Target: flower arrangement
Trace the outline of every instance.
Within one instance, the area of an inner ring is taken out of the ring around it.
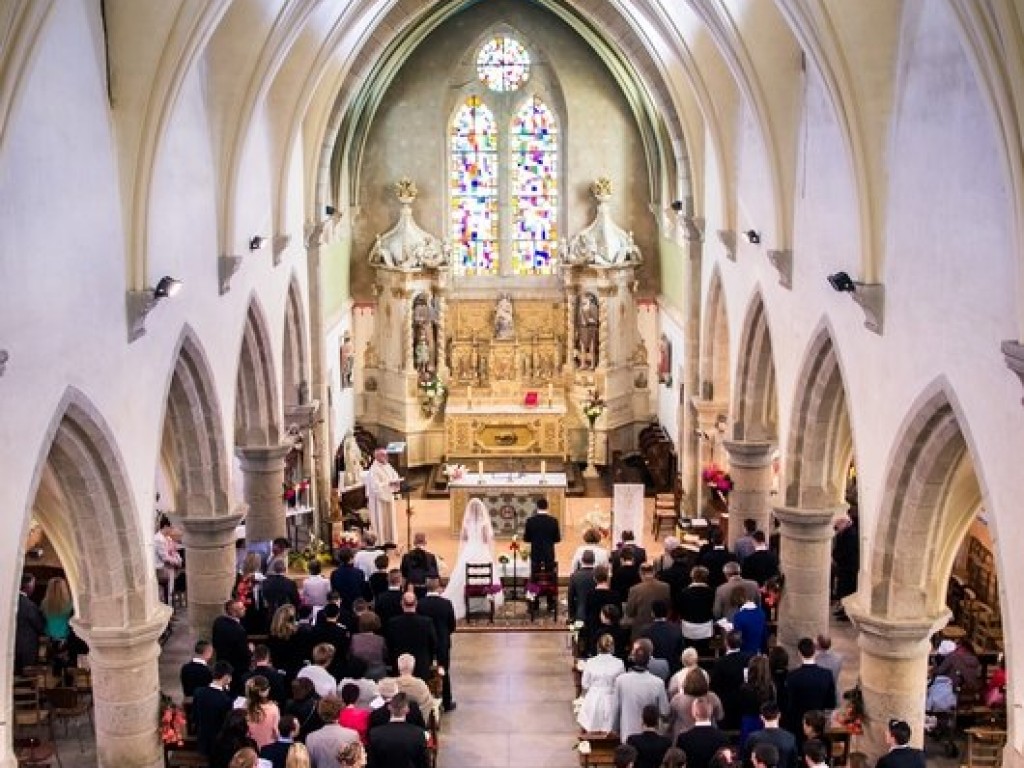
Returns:
[[[863,735],[864,731],[863,725],[865,713],[863,694],[859,685],[843,693],[843,705],[836,715],[836,723],[847,730],[851,735]]]
[[[362,537],[358,530],[342,530],[334,538],[333,543],[334,549],[340,549],[344,548],[353,549],[359,549],[362,545]]]
[[[466,475],[467,469],[464,465],[458,464],[447,464],[444,471],[450,482],[451,481],[457,481],[463,479]]]
[[[288,482],[282,483],[282,500],[286,502],[289,506],[294,507],[305,498],[308,499],[310,484],[310,478],[305,478],[296,483]]]
[[[183,709],[165,694],[161,693],[160,697],[159,730],[162,742],[164,745],[183,746],[186,728],[186,719]]]
[[[525,561],[529,559],[530,555],[530,548],[519,543],[517,535],[514,535],[512,541],[509,545],[509,549],[513,554],[513,558],[518,557]]]
[[[441,408],[444,402],[447,392],[447,388],[442,380],[435,374],[427,378],[421,379],[419,383],[419,387],[421,394],[421,406],[424,414],[428,417],[433,417]]]
[[[708,488],[721,494],[726,497],[734,486],[731,476],[721,468],[713,464],[704,468],[702,472],[702,481]]]
[[[606,408],[606,403],[600,396],[597,390],[595,389],[589,391],[587,398],[581,404],[583,414],[587,419],[592,429],[597,419],[603,414]]]
[[[290,551],[288,555],[288,563],[289,567],[301,572],[307,572],[309,562],[317,561],[324,566],[330,566],[334,564],[334,559],[326,542],[312,534],[308,545],[300,551]]]

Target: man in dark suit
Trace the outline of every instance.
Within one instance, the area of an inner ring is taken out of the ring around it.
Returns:
[[[423,729],[406,722],[406,715],[408,708],[406,696],[399,692],[393,697],[388,705],[391,715],[390,721],[371,730],[369,734],[368,768],[428,768],[429,762],[425,733]]]
[[[192,719],[195,725],[197,738],[197,747],[202,754],[209,755],[226,717],[232,708],[233,698],[229,690],[233,672],[231,664],[225,661],[217,661],[213,669],[213,680],[209,685],[196,688],[193,695],[192,712]]]
[[[527,519],[524,528],[523,540],[530,545],[531,578],[540,571],[557,574],[557,566],[555,554],[555,546],[561,539],[560,527],[557,519],[548,514],[548,501],[542,498],[537,501],[537,512]],[[546,599],[548,611],[554,611],[558,594],[548,593]]]
[[[687,757],[687,768],[708,768],[712,758],[719,749],[730,744],[728,736],[711,722],[711,706],[706,697],[699,697],[693,701],[693,715],[695,723],[694,727],[689,730],[679,734],[676,741],[676,746],[684,751]]]
[[[801,659],[801,665],[789,673],[786,680],[787,707],[783,715],[783,726],[798,737],[798,742],[802,740],[802,720],[805,713],[812,710],[833,710],[837,705],[835,682],[831,671],[816,664],[814,660],[816,649],[814,641],[806,637],[800,639],[797,646]]]
[[[339,566],[332,572],[330,579],[331,587],[340,594],[344,605],[351,610],[356,599],[361,598],[367,599],[371,596],[364,572],[353,565],[353,552],[350,548],[344,547],[338,553]]]
[[[681,594],[691,582],[690,572],[695,561],[687,550],[681,546],[673,548],[671,564],[658,572],[657,578],[669,585],[671,598],[670,606],[675,606],[679,604]]]
[[[793,734],[779,727],[780,711],[777,703],[772,700],[763,704],[759,710],[764,727],[751,733],[744,746],[745,757],[750,760],[755,747],[761,744],[771,745],[776,749],[778,757],[776,764],[777,768],[798,768],[798,758],[796,740]]]
[[[243,602],[232,599],[225,602],[223,614],[215,619],[212,628],[212,643],[217,660],[228,662],[234,671],[232,691],[235,695],[240,695],[244,692],[243,679],[251,664],[251,650],[247,633],[241,622],[246,610]]]
[[[876,768],[925,768],[926,762],[923,751],[909,746],[911,731],[909,724],[901,720],[890,720],[886,736],[889,752],[877,761]]]
[[[623,616],[623,624],[630,627],[632,642],[645,635],[647,628],[654,622],[653,607],[655,602],[665,602],[665,613],[667,617],[667,607],[671,597],[670,589],[667,584],[655,578],[653,563],[644,563],[640,568],[641,581],[629,589]]]
[[[633,560],[637,567],[647,561],[647,554],[645,549],[637,544],[635,540],[635,534],[631,529],[622,530],[621,539],[614,550],[610,555],[610,563],[613,574],[618,569],[622,552],[628,547],[632,548],[633,554]]]
[[[433,621],[425,616],[417,615],[417,598],[413,593],[407,592],[402,595],[402,614],[390,620],[385,631],[385,638],[390,657],[391,668],[396,669],[398,656],[404,653],[410,653],[416,660],[414,675],[425,681],[429,680],[432,666],[437,657],[438,641]]]
[[[38,664],[39,638],[46,632],[46,622],[41,610],[32,598],[36,584],[35,578],[26,572],[21,579],[21,587],[18,597],[16,620],[15,662],[14,667],[16,674],[20,674],[24,667]]]
[[[370,731],[389,722],[391,718],[391,713],[388,705],[399,692],[396,679],[389,677],[381,680],[378,689],[379,695],[383,701],[383,705],[371,710],[368,727]],[[407,706],[406,721],[422,729],[426,729],[426,721],[416,702],[411,700],[407,699]]]
[[[456,630],[456,620],[454,608],[451,601],[441,594],[439,578],[429,577],[426,582],[427,594],[417,603],[417,613],[432,620],[437,637],[437,657],[438,665],[445,670],[442,679],[442,706],[445,711],[451,711],[456,707],[451,690],[451,673],[450,666],[451,636]]]
[[[740,690],[745,681],[745,671],[751,655],[739,649],[743,640],[738,632],[728,632],[725,638],[727,653],[717,660],[710,673],[710,689],[718,695],[722,703],[725,715],[720,724],[724,730],[739,730],[741,716],[740,709]]]
[[[659,708],[655,705],[649,704],[644,706],[642,712],[643,732],[629,736],[626,743],[633,747],[637,752],[637,756],[633,764],[635,768],[659,768],[668,749],[672,746],[671,738],[659,734],[657,730],[660,718]]]
[[[771,743],[763,742],[756,745],[749,754],[749,762],[756,768],[779,768],[781,759],[777,748]]]
[[[594,574],[595,566],[595,556],[592,549],[587,549],[582,553],[580,568],[570,577],[568,587],[568,601],[569,619],[576,621],[586,621],[586,607],[587,599],[596,587],[596,582]]]
[[[620,603],[626,603],[630,590],[641,581],[639,566],[635,559],[635,553],[632,546],[626,546],[619,554],[619,561],[617,566],[612,568],[611,588],[618,593]]]
[[[287,565],[284,559],[278,558],[273,561],[270,567],[271,571],[262,583],[261,588],[262,599],[271,616],[281,605],[290,604],[298,608],[301,602],[297,587],[294,581],[287,576]]]
[[[753,580],[763,587],[768,580],[779,575],[780,571],[778,555],[770,550],[763,531],[755,531],[752,535],[755,550],[742,562],[742,574],[745,579]]]
[[[668,662],[670,673],[675,674],[681,667],[681,656],[684,646],[684,641],[680,625],[676,622],[669,622],[667,618],[669,607],[667,602],[663,600],[657,600],[652,605],[653,622],[645,632],[645,636],[651,640],[653,648],[652,654],[654,658],[663,659]]]
[[[709,530],[708,541],[701,550],[698,556],[698,564],[708,568],[709,579],[708,584],[716,590],[726,579],[723,568],[727,562],[736,561],[735,555],[727,549],[723,541],[720,529],[714,527]]]
[[[194,657],[181,667],[180,674],[181,685],[184,697],[192,697],[197,688],[208,685],[212,682],[213,676],[209,664],[213,656],[213,649],[211,643],[206,640],[198,640],[194,647]]]
[[[299,731],[299,724],[294,715],[284,714],[280,716],[277,728],[279,735],[276,741],[265,746],[259,752],[259,757],[271,762],[273,768],[285,768],[287,760],[287,755]]]
[[[388,573],[388,589],[375,597],[373,603],[374,611],[380,619],[382,628],[386,628],[390,619],[401,614],[401,599],[403,592],[403,577],[400,569],[391,569]]]
[[[349,631],[340,623],[341,612],[339,606],[328,603],[320,612],[323,619],[313,628],[310,640],[313,647],[322,643],[330,644],[335,650],[334,656],[327,668],[332,677],[336,679],[342,679],[345,675],[347,658],[351,640]]]
[[[610,584],[609,566],[601,565],[594,568],[595,587],[587,599],[585,609],[585,624],[583,632],[585,639],[584,647],[587,653],[593,653],[597,638],[597,634],[601,627],[600,617],[602,608],[607,605],[614,605],[621,616],[621,603],[617,592],[611,589]]]
[[[277,703],[282,711],[289,698],[284,674],[274,667],[269,649],[266,645],[260,644],[255,646],[253,654],[253,668],[243,676],[243,690],[249,679],[259,675],[267,679],[270,686],[269,693],[270,699]]]
[[[436,556],[426,549],[427,540],[425,533],[417,532],[413,539],[413,549],[403,556],[400,566],[401,573],[407,584],[412,585],[418,597],[422,597],[426,592],[426,580],[431,577],[439,577],[439,568]]]

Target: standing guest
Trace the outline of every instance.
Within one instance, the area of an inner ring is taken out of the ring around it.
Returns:
[[[751,733],[744,746],[744,752],[748,759],[757,747],[762,744],[770,744],[777,750],[778,758],[776,765],[780,768],[797,768],[798,758],[796,740],[793,734],[779,727],[780,711],[776,702],[770,701],[761,706],[761,718],[764,727]]]
[[[369,726],[371,732],[376,728],[389,722],[391,713],[388,705],[399,692],[397,681],[393,678],[385,678],[380,682],[378,699],[371,703]],[[426,729],[426,719],[416,703],[407,699],[408,710],[406,716],[406,721],[411,723],[422,729]]]
[[[350,651],[351,656],[361,659],[366,665],[366,675],[377,682],[386,675],[388,654],[386,644],[381,633],[381,622],[376,613],[368,612],[359,617],[359,631],[351,638]]]
[[[347,744],[341,748],[337,757],[340,768],[365,768],[367,761],[366,751],[360,743],[355,743]]]
[[[268,575],[274,572],[274,568],[277,562],[284,562],[286,572],[287,568],[288,553],[291,546],[290,541],[284,537],[276,537],[271,544],[271,553],[266,563],[264,573]]]
[[[374,572],[376,567],[375,562],[378,557],[384,554],[384,549],[378,546],[378,538],[376,533],[370,530],[365,530],[362,535],[363,543],[361,548],[354,554],[353,561],[353,565],[358,569],[362,570],[368,580]]]
[[[295,717],[289,714],[282,714],[278,723],[278,736],[275,741],[262,747],[259,753],[259,757],[270,762],[272,768],[285,768],[289,752],[299,732],[299,724]]]
[[[658,677],[667,685],[670,676],[670,668],[667,660],[662,658],[653,657],[653,643],[647,638],[640,638],[632,643],[631,649],[634,650],[639,647],[643,647],[649,657],[648,669],[651,673]]]
[[[405,695],[410,702],[415,702],[421,712],[428,713],[434,708],[434,699],[427,684],[420,678],[414,675],[415,660],[411,654],[402,654],[397,660],[398,676],[394,679],[398,688],[398,692]]]
[[[957,681],[961,689],[977,694],[981,692],[982,682],[980,663],[969,640],[963,638],[955,642],[953,650],[947,654],[931,671],[931,677],[945,676],[952,680]]]
[[[580,564],[570,577],[568,585],[568,609],[570,620],[586,622],[586,604],[590,594],[596,588],[595,569],[595,559],[593,551],[587,549],[582,554]]]
[[[400,566],[401,573],[407,584],[414,588],[418,597],[425,595],[427,578],[439,576],[439,568],[436,556],[426,549],[427,541],[426,534],[417,531],[413,538],[413,549],[406,553],[402,558]]]
[[[672,740],[658,733],[660,714],[656,706],[649,704],[643,708],[641,716],[643,727],[641,733],[631,735],[626,742],[635,749],[637,754],[634,764],[635,768],[659,768],[666,753],[672,746]]]
[[[247,632],[258,634],[263,633],[267,626],[269,618],[262,600],[262,583],[265,577],[261,570],[261,562],[260,555],[255,552],[249,552],[244,558],[241,572],[237,577],[232,592],[232,597],[242,603],[244,610],[240,618]]]
[[[347,684],[355,684],[359,690],[356,706],[369,709],[371,704],[378,696],[378,683],[366,676],[367,668],[366,664],[359,657],[350,657],[348,667],[349,674],[338,681],[338,692]]]
[[[713,610],[715,594],[709,583],[709,576],[707,568],[703,566],[696,566],[690,571],[691,583],[682,592],[676,605],[681,624],[682,633],[688,644],[697,649],[700,656],[711,656],[711,640],[714,634],[714,617]]]
[[[707,568],[710,586],[715,589],[725,581],[725,575],[723,569],[726,563],[737,560],[735,555],[726,548],[721,531],[718,527],[711,527],[708,533],[708,543],[703,546],[698,556],[698,564]]]
[[[337,605],[329,604],[320,612],[325,620],[315,626],[311,634],[311,640],[316,645],[328,644],[333,648],[334,652],[331,660],[327,667],[328,672],[336,679],[342,677],[344,673],[351,640],[349,632],[339,621],[340,609]]]
[[[592,567],[598,565],[608,565],[610,561],[610,556],[608,550],[600,545],[601,539],[602,538],[600,532],[593,528],[588,528],[583,535],[583,544],[578,547],[573,556],[571,563],[571,572],[575,572],[583,565],[585,553],[590,552],[593,554],[593,560]]]
[[[735,613],[744,602],[749,601],[759,604],[760,600],[760,589],[757,583],[742,577],[739,563],[731,561],[722,566],[725,581],[716,588],[713,612],[716,619],[724,618],[731,622]],[[737,587],[742,588],[745,599],[736,606],[734,598],[734,593]]]
[[[637,544],[633,530],[627,529],[622,531],[620,540],[617,545],[615,550],[610,554],[610,562],[613,575],[619,566],[622,553],[627,548],[632,548],[633,560],[637,567],[647,561],[647,554],[645,549]]]
[[[779,520],[773,515],[771,521],[771,532],[768,538],[768,549],[778,557],[780,556],[781,546],[781,533]]]
[[[360,740],[364,745],[368,743],[368,735],[370,710],[357,706],[360,695],[360,687],[354,683],[347,683],[341,686],[341,699],[344,706],[340,713],[338,722],[342,726],[356,731],[359,735]]]
[[[618,604],[605,604],[601,610],[598,624],[594,631],[593,637],[599,637],[604,634],[610,635],[613,639],[615,646],[615,655],[624,661],[628,659],[631,645],[629,641],[629,630],[621,625],[621,614]]]
[[[670,606],[676,617],[679,615],[682,593],[690,585],[692,565],[690,554],[683,546],[677,545],[673,551],[671,562],[658,572],[657,578],[670,586]]]
[[[596,644],[598,652],[584,663],[582,673],[581,686],[584,692],[583,701],[577,719],[582,729],[587,732],[608,732],[614,729],[616,706],[615,681],[625,670],[622,660],[614,655],[615,647],[614,640],[611,635],[605,634],[598,638]]]
[[[321,699],[318,705],[318,715],[325,725],[307,736],[306,744],[314,768],[334,768],[338,765],[337,756],[342,748],[347,744],[359,741],[359,735],[355,730],[339,725],[339,718],[344,705],[340,699],[333,695]]]
[[[319,560],[313,559],[307,564],[308,576],[303,583],[301,595],[303,605],[322,608],[327,602],[327,596],[331,589],[330,581],[322,575],[322,568]]]
[[[417,600],[415,594],[407,592],[402,597],[402,614],[391,619],[385,629],[385,638],[391,658],[391,667],[397,668],[398,657],[404,653],[410,653],[415,659],[415,675],[425,681],[429,679],[431,668],[437,656],[438,642],[432,619],[417,614]]]
[[[531,545],[530,554],[530,562],[531,576],[541,571],[554,572],[556,568],[555,545],[561,541],[561,532],[558,520],[548,513],[548,503],[546,499],[542,498],[536,502],[536,512],[527,519],[524,526],[523,541]],[[547,595],[548,610],[553,610],[557,597],[553,595]]]
[[[55,671],[60,671],[61,667],[66,666],[68,661],[68,643],[71,632],[69,623],[73,613],[73,600],[66,580],[59,576],[54,576],[47,582],[45,594],[39,606],[45,620],[45,634],[50,640],[50,657],[53,661]]]
[[[828,748],[823,740],[813,739],[806,742],[804,746],[804,760],[807,768],[829,768],[827,760],[828,758]],[[876,768],[883,765],[884,757],[876,763]],[[924,766],[923,758],[920,765]],[[901,761],[897,765],[904,765]]]
[[[403,591],[403,575],[400,569],[392,569],[388,574],[388,587],[386,591],[377,594],[374,599],[374,609],[380,619],[383,628],[386,628],[390,620],[402,613],[401,602]]]
[[[247,633],[241,622],[242,617],[245,613],[244,603],[237,599],[230,599],[224,603],[224,613],[215,619],[212,628],[212,643],[217,660],[230,663],[235,673],[232,690],[235,695],[242,695],[245,675],[251,665],[251,649]]]
[[[643,647],[634,647],[630,659],[630,669],[615,680],[616,705],[615,729],[624,743],[629,736],[641,732],[643,728],[640,716],[645,706],[651,704],[657,707],[659,714],[664,717],[669,713],[668,702],[663,681],[648,671],[649,656]]]
[[[299,673],[296,679],[309,679],[313,684],[319,696],[323,698],[335,694],[337,687],[337,679],[327,670],[333,661],[335,654],[335,648],[330,643],[320,643],[313,648],[312,658],[313,664],[303,667]]]
[[[860,560],[860,547],[858,527],[854,517],[848,514],[841,517],[834,525],[835,532],[833,540],[832,557],[832,571],[833,597],[836,607],[833,616],[842,621],[849,621],[841,601],[846,597],[856,592]]]
[[[442,707],[445,712],[456,709],[456,703],[452,697],[450,664],[451,658],[451,636],[456,630],[455,610],[452,602],[442,595],[439,578],[429,577],[426,582],[427,594],[417,603],[417,613],[432,620],[437,638],[437,660],[442,678]]]
[[[582,634],[586,637],[587,647],[587,653],[594,653],[593,647],[598,637],[597,633],[601,623],[601,612],[606,605],[614,605],[617,610],[621,610],[621,602],[618,597],[618,593],[611,589],[609,568],[605,566],[596,566],[594,570],[595,588],[586,599],[585,606],[584,630]]]
[[[680,546],[680,540],[675,535],[668,535],[663,541],[663,552],[654,559],[653,562],[656,574],[660,574],[664,570],[670,568],[674,562],[674,552],[676,548]]]
[[[684,648],[684,642],[682,632],[678,623],[668,621],[669,603],[663,600],[656,600],[651,607],[653,621],[644,634],[652,643],[652,653],[654,658],[666,660],[672,675],[680,669],[680,657]]]
[[[290,604],[297,607],[301,604],[300,596],[295,582],[287,576],[287,565],[283,559],[277,559],[273,563],[262,585],[262,598],[267,610],[271,615],[280,607],[285,604]]]
[[[276,668],[273,662],[269,648],[263,644],[259,644],[254,647],[253,656],[253,668],[244,675],[244,684],[248,684],[251,679],[260,676],[267,680],[269,687],[269,698],[279,706],[283,707],[287,700],[287,692],[285,675]]]
[[[428,768],[429,764],[426,734],[424,730],[406,721],[408,706],[406,698],[403,694],[397,693],[388,704],[391,716],[389,722],[374,729],[370,732],[369,759],[370,765],[380,768],[396,768],[408,766],[410,768]]]
[[[783,714],[783,726],[795,733],[799,727],[804,713],[810,710],[830,710],[837,707],[836,686],[831,672],[815,663],[815,648],[814,641],[806,637],[799,640],[797,646],[801,659],[801,665],[789,673],[786,683],[787,693],[787,709]]]
[[[814,659],[815,663],[828,670],[832,673],[834,682],[838,691],[839,677],[841,672],[843,661],[842,655],[832,649],[832,641],[829,635],[819,634],[815,640],[816,652]]]
[[[779,768],[781,758],[778,750],[773,744],[767,743],[761,743],[749,755],[750,760],[755,768]]]
[[[889,747],[889,752],[878,760],[875,768],[924,768],[926,764],[924,753],[919,749],[910,746],[911,728],[904,720],[891,720],[886,731],[886,740]]]
[[[634,548],[630,545],[626,545],[618,552],[618,565],[612,568],[611,587],[618,595],[620,603],[625,603],[628,599],[628,595],[632,587],[640,583],[641,579],[639,569],[639,565],[636,561]]]
[[[786,712],[788,703],[786,682],[789,674],[789,654],[783,646],[776,644],[770,649],[768,656],[770,669],[777,696],[780,712]]]
[[[256,749],[250,746],[245,746],[235,752],[228,764],[228,768],[259,768],[259,757]]]
[[[209,685],[213,680],[213,673],[209,665],[213,657],[213,647],[209,641],[200,639],[195,644],[193,658],[182,666],[180,672],[180,679],[184,698],[191,698],[197,688]]]
[[[381,541],[394,542],[396,537],[395,496],[401,489],[401,478],[389,461],[389,455],[385,449],[379,448],[374,451],[374,458],[367,475],[366,488],[371,527]]]
[[[681,688],[670,701],[669,721],[671,739],[676,739],[680,733],[684,733],[694,727],[693,705],[699,698],[707,702],[709,719],[716,724],[724,719],[724,709],[719,696],[709,689],[708,678],[701,668],[697,667],[687,672]]]
[[[625,743],[617,745],[613,753],[612,765],[616,768],[633,768],[637,757],[637,752],[635,748],[628,744]]]
[[[291,744],[287,754],[284,768],[314,768],[307,747],[301,743]]]
[[[776,552],[772,551],[769,547],[763,531],[756,531],[752,536],[754,551],[742,561],[742,573],[744,578],[754,581],[762,588],[771,579],[780,576],[779,558]]]
[[[753,535],[757,530],[757,521],[751,518],[746,518],[743,522],[743,534],[736,539],[733,546],[733,550],[737,558],[738,562],[742,565],[747,557],[755,550]]]
[[[153,543],[154,547],[154,560],[156,567],[159,589],[162,601],[170,605],[173,594],[175,579],[178,571],[182,565],[182,560],[178,550],[177,544],[172,537],[172,526],[168,517],[164,515],[160,518],[158,531],[154,535]]]
[[[330,583],[333,590],[338,592],[342,599],[343,605],[351,609],[356,599],[366,598],[370,596],[365,574],[353,565],[353,551],[347,547],[343,547],[338,553],[339,566],[331,573]]]
[[[739,691],[744,682],[746,668],[751,655],[741,650],[742,639],[737,631],[727,632],[725,637],[726,653],[715,664],[710,673],[710,688],[717,693],[723,704],[725,716],[720,723],[725,730],[736,730],[740,729]]]
[[[278,735],[278,722],[280,718],[280,712],[277,704],[270,699],[270,685],[267,679],[258,675],[249,679],[246,684],[246,717],[249,728],[249,736],[256,742],[258,750],[274,742]]]
[[[687,757],[685,753],[677,747],[673,746],[666,751],[661,764],[659,768],[686,768],[687,762]]]
[[[680,733],[676,740],[675,745],[686,753],[688,768],[709,768],[713,758],[720,749],[729,745],[729,737],[711,721],[711,710],[708,701],[703,698],[699,698],[694,701],[692,706],[694,725],[690,730]]]
[[[213,667],[213,679],[209,685],[196,688],[193,693],[192,720],[196,729],[197,747],[202,754],[210,756],[215,742],[223,727],[225,720],[233,705],[233,700],[229,690],[233,671],[230,663],[218,660]]]
[[[248,734],[248,726],[244,709],[236,709],[228,712],[220,731],[216,736],[209,755],[209,768],[237,768],[246,766],[255,765],[256,753],[255,741]]]
[[[705,679],[705,681],[709,681],[709,675],[699,664],[699,656],[695,648],[691,647],[687,647],[681,652],[680,659],[683,667],[671,677],[668,686],[668,694],[670,701],[682,688],[686,677],[690,671],[695,669],[701,672]]]
[[[375,569],[368,578],[368,585],[371,595],[371,600],[375,603],[378,596],[389,588],[389,556],[385,553],[380,555],[375,559],[374,564]]]
[[[814,740],[825,741],[829,718],[825,712],[820,710],[810,710],[804,713],[800,731],[798,731],[798,746],[800,742],[805,743]]]
[[[667,606],[671,597],[669,585],[655,578],[653,563],[644,563],[639,567],[640,582],[629,589],[625,607],[623,623],[631,629],[631,640],[636,640],[643,636],[654,620],[653,611],[653,604],[660,601],[666,605],[665,612],[667,616]]]
[[[738,699],[740,718],[740,745],[744,745],[749,735],[760,728],[762,724],[761,713],[764,704],[777,702],[776,692],[772,679],[767,657],[763,655],[755,655],[748,661],[746,680],[740,689]]]
[[[746,652],[752,654],[762,653],[766,649],[768,631],[767,616],[761,607],[751,600],[748,593],[742,585],[738,585],[733,588],[731,601],[734,606],[738,605],[731,619],[734,631],[739,632],[742,638],[741,649]]]
[[[35,577],[26,573],[22,575],[17,609],[15,653],[15,674],[21,674],[25,666],[37,665],[40,639],[46,628],[46,620],[41,610],[31,598],[35,588]]]
[[[280,607],[275,613],[271,622],[266,643],[271,655],[279,669],[283,670],[287,681],[293,680],[309,657],[312,630],[305,624],[297,623],[296,608],[289,603]]]
[[[308,735],[323,726],[323,722],[320,718],[317,709],[320,697],[317,693],[312,680],[305,678],[296,678],[291,685],[292,696],[286,707],[287,714],[294,716],[298,724],[299,730],[298,739],[305,741]]]

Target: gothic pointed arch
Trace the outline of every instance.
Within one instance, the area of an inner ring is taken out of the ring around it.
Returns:
[[[726,302],[720,270],[716,264],[709,285],[705,305],[700,365],[700,395],[703,400],[714,401],[728,400],[731,389],[729,328]]]
[[[280,440],[280,410],[277,400],[277,389],[270,338],[264,313],[254,295],[250,300],[242,335],[236,384],[235,419],[235,446],[277,445]]]
[[[733,407],[733,436],[734,440],[757,441],[773,441],[777,436],[777,416],[778,412],[775,368],[770,330],[765,305],[760,291],[756,290],[747,312],[740,341]]]
[[[195,332],[187,325],[182,331],[176,347],[175,360],[167,390],[166,407],[160,453],[166,476],[170,479],[173,498],[170,506],[181,515],[209,517],[228,513],[228,474],[221,412],[208,360]]]
[[[288,288],[284,319],[284,331],[282,355],[282,400],[285,408],[300,404],[304,398],[302,392],[304,388],[308,388],[308,365],[306,339],[306,320],[301,292],[297,279],[293,275]]]

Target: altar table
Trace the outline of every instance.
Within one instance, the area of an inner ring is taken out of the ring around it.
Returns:
[[[451,531],[454,536],[460,535],[464,511],[470,499],[479,497],[489,509],[495,537],[510,538],[516,534],[521,535],[525,521],[536,509],[536,502],[541,498],[547,499],[550,514],[555,517],[564,528],[565,494],[567,485],[567,474],[558,472],[549,472],[543,475],[536,472],[512,473],[483,473],[469,472],[461,478],[449,482]]]

